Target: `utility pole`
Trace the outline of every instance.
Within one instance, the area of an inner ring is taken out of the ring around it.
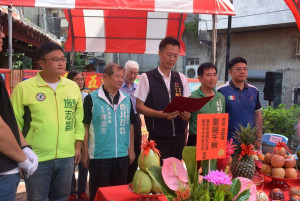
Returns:
[[[231,28],[232,20],[232,16],[230,16],[232,15],[228,16],[228,20],[227,37],[227,45],[226,56],[225,73],[225,80],[224,78],[225,84],[228,80],[228,76],[229,66],[230,53],[231,39]],[[233,2],[233,0],[229,0],[231,1],[232,4]]]
[[[11,71],[12,69],[12,56],[13,52],[12,45],[12,5],[11,5],[9,6],[8,7],[8,66]]]
[[[212,51],[211,64],[212,62],[215,66],[216,60],[216,49],[217,35],[217,31],[216,26],[217,22],[216,21],[217,17],[216,15],[212,15]]]

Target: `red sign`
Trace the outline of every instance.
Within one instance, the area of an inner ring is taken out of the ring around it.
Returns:
[[[227,133],[228,131],[228,113],[220,113],[218,114],[198,114],[197,119],[197,135],[196,158],[198,160],[203,160],[214,159],[225,158],[226,154]]]
[[[101,85],[102,84],[101,81],[100,77],[97,75],[89,75],[85,77],[85,83],[86,87],[90,89],[92,91],[99,88]]]

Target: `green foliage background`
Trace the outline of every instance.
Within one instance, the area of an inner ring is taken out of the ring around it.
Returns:
[[[186,34],[188,37],[193,38],[197,38],[198,36],[198,22],[196,19],[196,21],[185,23],[185,27],[184,34]]]
[[[32,69],[32,60],[29,56],[28,58],[24,53],[15,53],[17,54],[13,54],[12,59],[12,65],[13,69]]]
[[[268,107],[263,109],[262,113],[263,115],[263,133],[274,133],[283,135],[290,138],[292,136],[296,133],[296,126],[299,114],[300,114],[300,106],[296,104],[289,108],[285,108],[285,104],[281,104],[275,109],[269,106]]]

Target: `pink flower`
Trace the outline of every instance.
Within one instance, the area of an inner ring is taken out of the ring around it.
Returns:
[[[233,144],[233,140],[232,137],[230,141],[227,141],[227,144],[226,149],[227,149],[226,153],[226,157],[230,157],[234,152],[235,149]]]
[[[226,157],[221,159],[218,159],[217,162],[217,169],[220,170],[225,170],[227,165],[230,160],[231,156],[234,152],[235,149],[233,144],[233,140],[232,137],[230,141],[227,141],[226,152]]]
[[[216,185],[222,185],[220,184],[228,185],[232,185],[231,178],[230,176],[226,175],[226,173],[225,172],[216,170],[217,171],[212,171],[210,170],[208,175],[204,176],[205,177],[203,178],[209,182],[214,183]]]
[[[172,157],[171,157],[163,160],[162,173],[163,178],[166,184],[171,190],[176,191],[180,188],[182,187],[186,187],[188,184],[188,176],[187,171],[184,167],[182,162],[176,158]]]

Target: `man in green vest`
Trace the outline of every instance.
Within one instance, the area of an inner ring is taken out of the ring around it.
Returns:
[[[211,63],[204,63],[199,66],[199,67],[197,71],[198,73],[198,78],[201,84],[201,86],[191,94],[190,98],[201,98],[209,96],[215,96],[210,101],[199,110],[191,113],[191,116],[189,126],[189,134],[187,144],[187,146],[196,146],[197,140],[197,115],[199,114],[220,113],[224,113],[225,111],[225,100],[224,96],[215,89],[217,81],[217,68]]]

